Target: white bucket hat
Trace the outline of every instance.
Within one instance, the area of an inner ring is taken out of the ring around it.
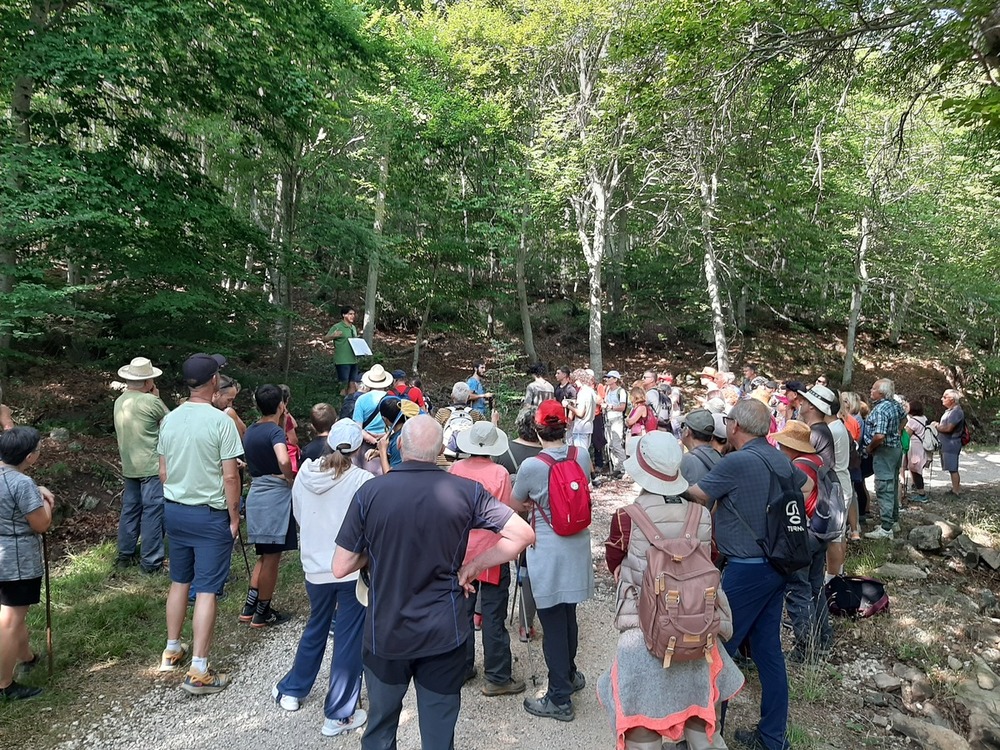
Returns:
[[[458,433],[456,437],[457,446],[460,452],[475,456],[499,456],[505,454],[508,449],[508,439],[506,434],[490,422],[484,420],[476,422],[469,428]]]
[[[154,367],[149,359],[144,357],[136,357],[128,365],[121,367],[118,371],[118,377],[124,380],[137,381],[144,381],[148,379],[154,379],[162,376],[162,370]]]
[[[824,414],[829,416],[833,414],[833,407],[837,400],[832,390],[822,385],[814,385],[808,390],[799,394],[808,401],[820,411]],[[839,404],[837,404],[837,409],[839,412]]]
[[[362,383],[373,390],[383,390],[393,385],[394,380],[391,374],[385,370],[383,366],[379,364],[375,364],[362,376]]]
[[[679,495],[688,489],[689,483],[681,476],[680,466],[683,453],[680,445],[672,434],[661,431],[655,431],[642,436],[635,445],[634,452],[625,459],[624,466],[625,470],[636,483],[646,491],[656,495],[673,496]]]

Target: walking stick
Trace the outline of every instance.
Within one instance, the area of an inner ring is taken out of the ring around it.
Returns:
[[[51,601],[49,566],[49,558],[47,540],[47,536],[43,534],[42,539],[44,570],[44,580],[46,596],[45,606],[46,616],[46,637],[47,655],[48,675],[50,679],[54,676],[54,656],[52,632]]]
[[[520,561],[520,555],[517,556],[515,567],[515,582],[513,598],[509,617],[508,624],[512,626],[514,616],[517,611],[518,591],[521,585],[520,576],[520,570],[521,566]]]
[[[238,528],[238,537],[244,560],[248,578],[248,586],[252,576],[249,564],[247,553],[242,531],[242,527],[241,524]]]

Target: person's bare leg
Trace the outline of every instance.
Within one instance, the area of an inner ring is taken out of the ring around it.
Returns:
[[[17,661],[29,661],[32,657],[28,640],[28,634],[25,622],[28,606],[18,607],[0,606],[0,688],[7,688],[12,682]]]
[[[839,575],[842,571],[843,566],[846,555],[846,541],[832,541],[828,544],[827,555],[827,573],[834,576]]]
[[[252,570],[250,581],[250,588],[255,588],[259,589],[259,578],[261,574],[262,562],[265,556],[259,556]]]
[[[172,582],[168,594],[166,608],[167,636],[168,640],[179,640],[185,619],[189,596],[190,584]]]
[[[961,488],[960,475],[958,471],[954,472],[950,472],[950,475],[952,491],[956,494],[961,494]]]
[[[193,617],[193,656],[199,658],[207,658],[213,640],[217,606],[217,597],[215,593],[197,593],[196,598]]]
[[[258,566],[259,572],[255,569],[257,583],[256,587],[259,593],[259,599],[266,600],[271,600],[275,589],[278,575],[281,554],[278,553],[262,555],[258,560]]]

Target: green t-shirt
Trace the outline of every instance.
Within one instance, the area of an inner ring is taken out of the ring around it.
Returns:
[[[349,325],[342,320],[329,329],[328,336],[338,331],[343,334],[339,338],[333,339],[334,351],[333,360],[335,364],[351,365],[357,363],[357,358],[352,349],[348,338],[358,338],[358,333],[355,325]]]
[[[168,415],[161,424],[158,447],[158,453],[165,458],[167,480],[164,486],[164,497],[168,500],[187,505],[206,505],[222,510],[226,508],[223,474],[221,466],[222,461],[236,458],[244,452],[234,421],[222,411],[209,404],[186,402]]]
[[[114,407],[114,421],[122,467],[122,475],[126,478],[139,479],[158,475],[159,467],[157,445],[160,421],[170,412],[160,398],[149,393],[131,390],[123,393],[116,401]]]

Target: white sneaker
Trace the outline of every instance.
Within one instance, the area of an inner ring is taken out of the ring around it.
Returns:
[[[864,534],[865,538],[874,540],[885,539],[894,539],[894,532],[891,530],[887,530],[881,527],[880,527],[875,530]]]
[[[300,701],[298,698],[288,695],[281,694],[276,684],[272,690],[272,697],[279,706],[286,711],[293,712],[299,710],[300,706]]]
[[[322,736],[332,737],[346,734],[359,729],[367,722],[367,712],[362,709],[357,709],[352,716],[347,719],[342,720],[332,719],[326,719],[321,730]]]

